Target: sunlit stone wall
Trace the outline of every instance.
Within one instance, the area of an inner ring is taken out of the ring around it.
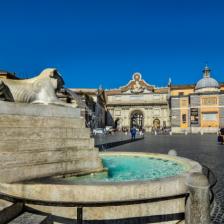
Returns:
[[[98,155],[98,149],[94,148],[94,140],[90,137],[90,133],[89,129],[85,128],[84,119],[80,117],[80,110],[73,108],[49,105],[18,104],[1,101],[0,104],[0,181],[9,183],[55,175],[63,175],[69,173],[80,173],[91,172],[102,168],[101,160]]]

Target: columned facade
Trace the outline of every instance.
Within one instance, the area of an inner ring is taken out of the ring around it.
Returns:
[[[110,90],[106,91],[107,98],[108,120],[108,125],[112,125],[120,130],[124,129],[129,129],[133,126],[139,129],[143,129],[149,132],[153,129],[157,129],[165,127],[170,127],[170,119],[168,99],[168,88],[157,88],[154,86],[150,85],[143,80],[140,73],[134,73],[132,79],[128,84],[118,89]]]

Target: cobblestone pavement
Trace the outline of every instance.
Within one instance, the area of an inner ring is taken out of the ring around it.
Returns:
[[[224,145],[217,144],[217,136],[212,134],[198,135],[171,135],[173,136],[165,135],[161,135],[153,136],[155,135],[146,134],[144,139],[140,141],[134,142],[108,149],[108,151],[130,151],[162,153],[166,153],[167,154],[170,149],[175,149],[178,155],[184,157],[194,160],[209,167],[215,174],[217,178],[218,182],[214,189],[216,202],[212,209],[212,224],[224,224]],[[118,135],[111,137],[114,141],[123,137],[127,137],[122,134]],[[110,138],[108,135],[104,140],[109,142]]]

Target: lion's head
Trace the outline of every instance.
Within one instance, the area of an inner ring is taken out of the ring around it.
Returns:
[[[49,78],[52,84],[52,85],[56,91],[58,91],[63,88],[64,84],[65,84],[63,79],[59,72],[58,73],[57,69],[53,68],[49,68],[44,70],[43,70],[39,76],[39,78]]]

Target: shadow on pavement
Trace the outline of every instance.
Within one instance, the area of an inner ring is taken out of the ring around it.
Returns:
[[[142,137],[138,137],[135,139],[134,140],[130,139],[121,140],[117,141],[109,142],[101,144],[96,144],[95,147],[99,148],[99,151],[103,151],[110,148],[117,146],[123,145],[128,143],[135,142],[141,140],[145,139],[144,138],[144,136]]]

